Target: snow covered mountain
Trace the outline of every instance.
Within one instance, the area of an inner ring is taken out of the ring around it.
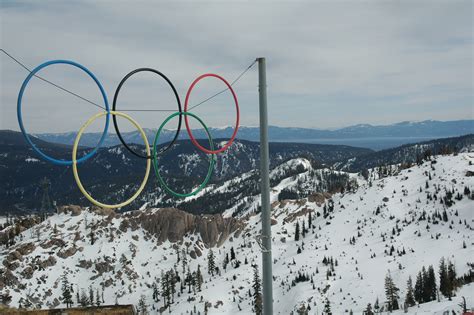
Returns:
[[[414,285],[417,274],[424,268],[434,267],[437,289],[440,285],[439,268],[440,260],[450,261],[456,270],[452,301],[439,292],[435,300],[408,308],[409,314],[441,314],[445,311],[462,311],[458,305],[465,296],[468,307],[474,307],[474,260],[473,218],[474,158],[472,152],[428,157],[411,167],[399,164],[388,167],[369,169],[366,174],[338,172],[346,185],[342,192],[332,192],[320,185],[332,183],[324,169],[313,169],[310,161],[303,158],[291,159],[272,170],[272,231],[273,239],[274,306],[275,314],[320,314],[328,303],[334,314],[353,313],[360,314],[369,306],[387,309],[385,287],[387,274],[399,290],[397,302],[402,306],[407,292],[407,280],[410,275]],[[153,314],[163,312],[175,314],[254,314],[254,265],[260,266],[258,195],[248,197],[245,206],[229,208],[223,214],[195,215],[171,208],[152,208],[116,214],[100,209],[83,209],[74,206],[62,208],[62,212],[37,222],[31,216],[5,227],[0,234],[2,267],[0,274],[0,292],[10,306],[53,307],[66,306],[61,297],[65,289],[72,290],[72,302],[76,304],[76,293],[84,304],[91,294],[96,303],[130,303]],[[221,185],[208,188],[207,195],[235,184],[230,180]],[[252,172],[246,172],[240,178],[252,177]],[[306,194],[290,195],[292,191]]]

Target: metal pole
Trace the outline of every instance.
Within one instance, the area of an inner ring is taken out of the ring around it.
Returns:
[[[272,273],[271,233],[271,218],[270,195],[269,172],[269,156],[268,133],[267,95],[266,92],[266,65],[265,58],[257,58],[258,62],[259,76],[259,103],[260,125],[260,159],[261,191],[261,209],[262,231],[261,237],[262,245],[262,252],[263,306],[263,315],[273,315],[273,301],[272,284],[273,280]]]

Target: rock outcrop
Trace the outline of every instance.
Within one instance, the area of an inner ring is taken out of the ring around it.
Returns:
[[[77,248],[73,247],[69,247],[69,248],[61,250],[57,253],[57,256],[64,259],[69,257],[73,255],[77,252]]]
[[[314,202],[319,206],[321,206],[325,201],[326,200],[331,198],[331,194],[327,193],[328,192],[325,192],[321,193],[314,193],[307,197],[309,202]]]
[[[114,210],[109,208],[105,208],[94,206],[90,208],[91,212],[95,213],[102,216],[115,216],[115,212]]]
[[[11,270],[7,269],[2,273],[0,275],[0,290],[2,290],[6,287],[4,286],[16,287],[20,283],[17,277],[13,274]]]
[[[54,266],[56,263],[57,262],[55,257],[50,255],[51,256],[47,257],[49,258],[42,261],[38,264],[40,268],[44,269],[51,266]]]
[[[244,227],[244,223],[238,219],[234,218],[224,218],[221,214],[207,215],[194,215],[175,208],[164,208],[160,209],[151,209],[134,214],[132,213],[127,216],[124,216],[124,220],[130,220],[130,226],[136,225],[140,225],[143,229],[157,237],[160,243],[168,240],[172,242],[180,241],[187,234],[195,233],[201,236],[202,242],[210,247],[219,246],[234,232],[240,230]]]
[[[72,216],[76,216],[82,213],[82,209],[80,206],[76,205],[64,205],[58,207],[58,213],[71,213]]]
[[[27,266],[21,273],[22,277],[24,277],[26,279],[31,279],[33,276],[34,271],[32,267],[31,266]]]
[[[53,247],[58,247],[62,248],[66,244],[64,240],[59,238],[53,238],[49,239],[40,244],[40,245],[43,249],[47,249]]]
[[[18,246],[17,250],[22,256],[27,255],[34,251],[35,247],[36,248],[34,244],[32,243],[27,243],[20,246]]]

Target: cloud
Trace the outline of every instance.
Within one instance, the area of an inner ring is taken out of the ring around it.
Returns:
[[[183,101],[187,88],[194,78],[205,72],[217,72],[232,81],[256,57],[267,56],[270,123],[274,125],[316,127],[342,126],[359,123],[389,123],[401,120],[455,119],[473,116],[473,60],[472,1],[438,2],[419,1],[413,2],[269,2],[265,1],[205,2],[92,1],[70,2],[3,2],[1,9],[2,48],[12,52],[30,66],[55,58],[76,60],[94,71],[103,82],[111,102],[116,85],[126,73],[137,67],[149,66],[168,74],[176,85]],[[39,83],[34,82],[28,102],[28,129],[35,132],[75,130],[97,110],[56,91],[41,92]],[[121,107],[169,108],[173,101],[172,95],[165,83],[147,75],[134,77],[121,96]],[[27,73],[2,55],[1,59],[1,128],[18,129],[16,121],[16,98],[19,87]],[[242,124],[258,125],[257,73],[254,68],[235,85],[242,108]],[[232,125],[235,118],[231,97],[227,94],[202,107],[196,112],[211,126]],[[77,71],[56,69],[44,74],[99,102],[99,94],[89,80]],[[206,81],[199,85],[192,97],[194,103],[221,89],[223,85],[216,81]],[[157,127],[166,115],[162,113],[151,114],[133,113],[144,127]]]

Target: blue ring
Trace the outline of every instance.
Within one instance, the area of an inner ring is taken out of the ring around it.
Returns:
[[[73,164],[72,160],[61,160],[50,157],[37,148],[35,144],[32,141],[25,129],[23,123],[21,111],[22,99],[26,86],[30,80],[37,72],[46,67],[53,64],[68,64],[76,67],[86,72],[96,83],[99,88],[102,95],[107,113],[110,113],[107,97],[104,88],[94,74],[82,65],[72,61],[66,60],[52,60],[43,63],[31,71],[24,81],[19,92],[17,103],[17,115],[20,128],[25,139],[37,154],[38,154],[45,160],[57,165],[63,165],[70,166]],[[94,155],[102,144],[107,134],[109,123],[110,114],[106,114],[106,121],[103,133],[96,147],[90,152],[88,154],[77,160],[77,163],[82,163]]]

